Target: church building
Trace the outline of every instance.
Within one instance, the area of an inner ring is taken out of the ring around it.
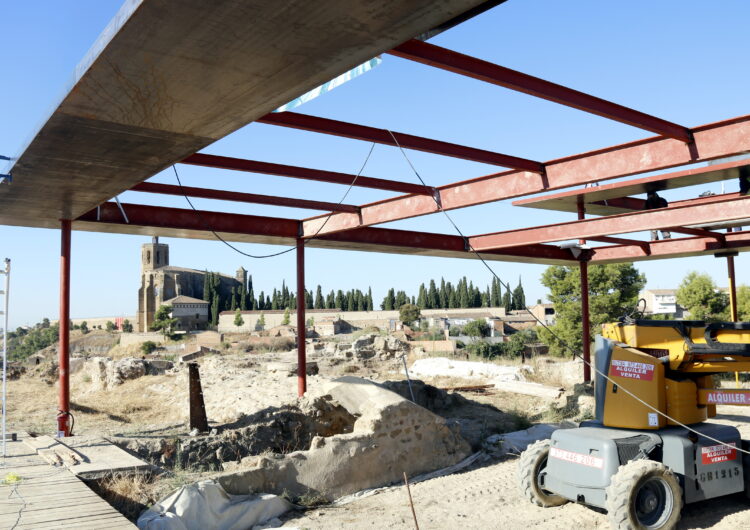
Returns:
[[[158,242],[158,237],[154,237],[151,243],[142,245],[141,258],[141,285],[138,292],[138,308],[135,331],[147,332],[153,322],[155,313],[161,305],[168,305],[168,302],[177,297],[188,297],[202,301],[206,272],[182,267],[169,265],[169,245]],[[232,292],[245,289],[247,284],[247,271],[240,266],[234,277],[218,273],[220,281],[218,290],[222,298],[230,298]],[[196,310],[196,317],[190,321],[190,326],[199,329],[204,326],[203,310]]]

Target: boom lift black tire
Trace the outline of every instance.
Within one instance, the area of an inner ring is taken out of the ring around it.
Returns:
[[[673,472],[660,462],[649,460],[635,460],[620,466],[617,472],[612,477],[611,482],[606,491],[606,505],[611,525],[615,530],[669,530],[675,528],[680,518],[683,503],[681,486]]]
[[[544,490],[539,481],[539,476],[546,466],[548,456],[550,448],[550,440],[540,440],[531,445],[522,453],[518,463],[517,474],[520,489],[524,497],[540,507],[553,507],[563,505],[569,501],[565,498],[554,494]]]

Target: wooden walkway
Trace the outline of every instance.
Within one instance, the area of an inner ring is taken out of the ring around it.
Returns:
[[[10,472],[19,476],[21,480],[14,484],[0,484],[0,529],[7,530],[68,528],[83,529],[135,529],[136,527],[103,499],[90,489],[68,469],[62,466],[53,467],[20,440],[15,442],[7,442],[7,456],[3,461],[0,453],[0,481],[4,481]]]

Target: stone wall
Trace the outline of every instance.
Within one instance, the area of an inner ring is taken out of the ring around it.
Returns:
[[[372,326],[385,330],[389,329],[390,322],[399,320],[399,311],[355,311],[349,312],[333,310],[306,310],[306,320],[312,318],[317,321],[327,318],[334,318],[339,317],[354,327],[361,328]],[[243,326],[234,326],[235,312],[227,311],[220,313],[218,327],[218,331],[224,333],[245,333],[255,331],[260,314],[264,315],[266,329],[281,325],[284,317],[285,310],[266,310],[262,311],[242,311]],[[467,309],[428,309],[420,311],[423,317],[449,317],[454,314],[466,315],[477,314],[485,315],[490,312],[493,316],[502,317],[506,314],[504,308],[471,308]],[[290,311],[290,323],[296,323],[296,311]]]
[[[455,353],[455,342],[450,340],[445,340],[441,341],[412,341],[408,343],[412,349],[417,348],[422,348],[427,353],[448,353],[452,354]]]

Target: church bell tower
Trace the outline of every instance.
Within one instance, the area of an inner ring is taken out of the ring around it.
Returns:
[[[141,264],[142,272],[147,272],[169,265],[169,248],[167,244],[160,244],[156,235],[150,244],[148,243],[142,245],[142,260]]]

